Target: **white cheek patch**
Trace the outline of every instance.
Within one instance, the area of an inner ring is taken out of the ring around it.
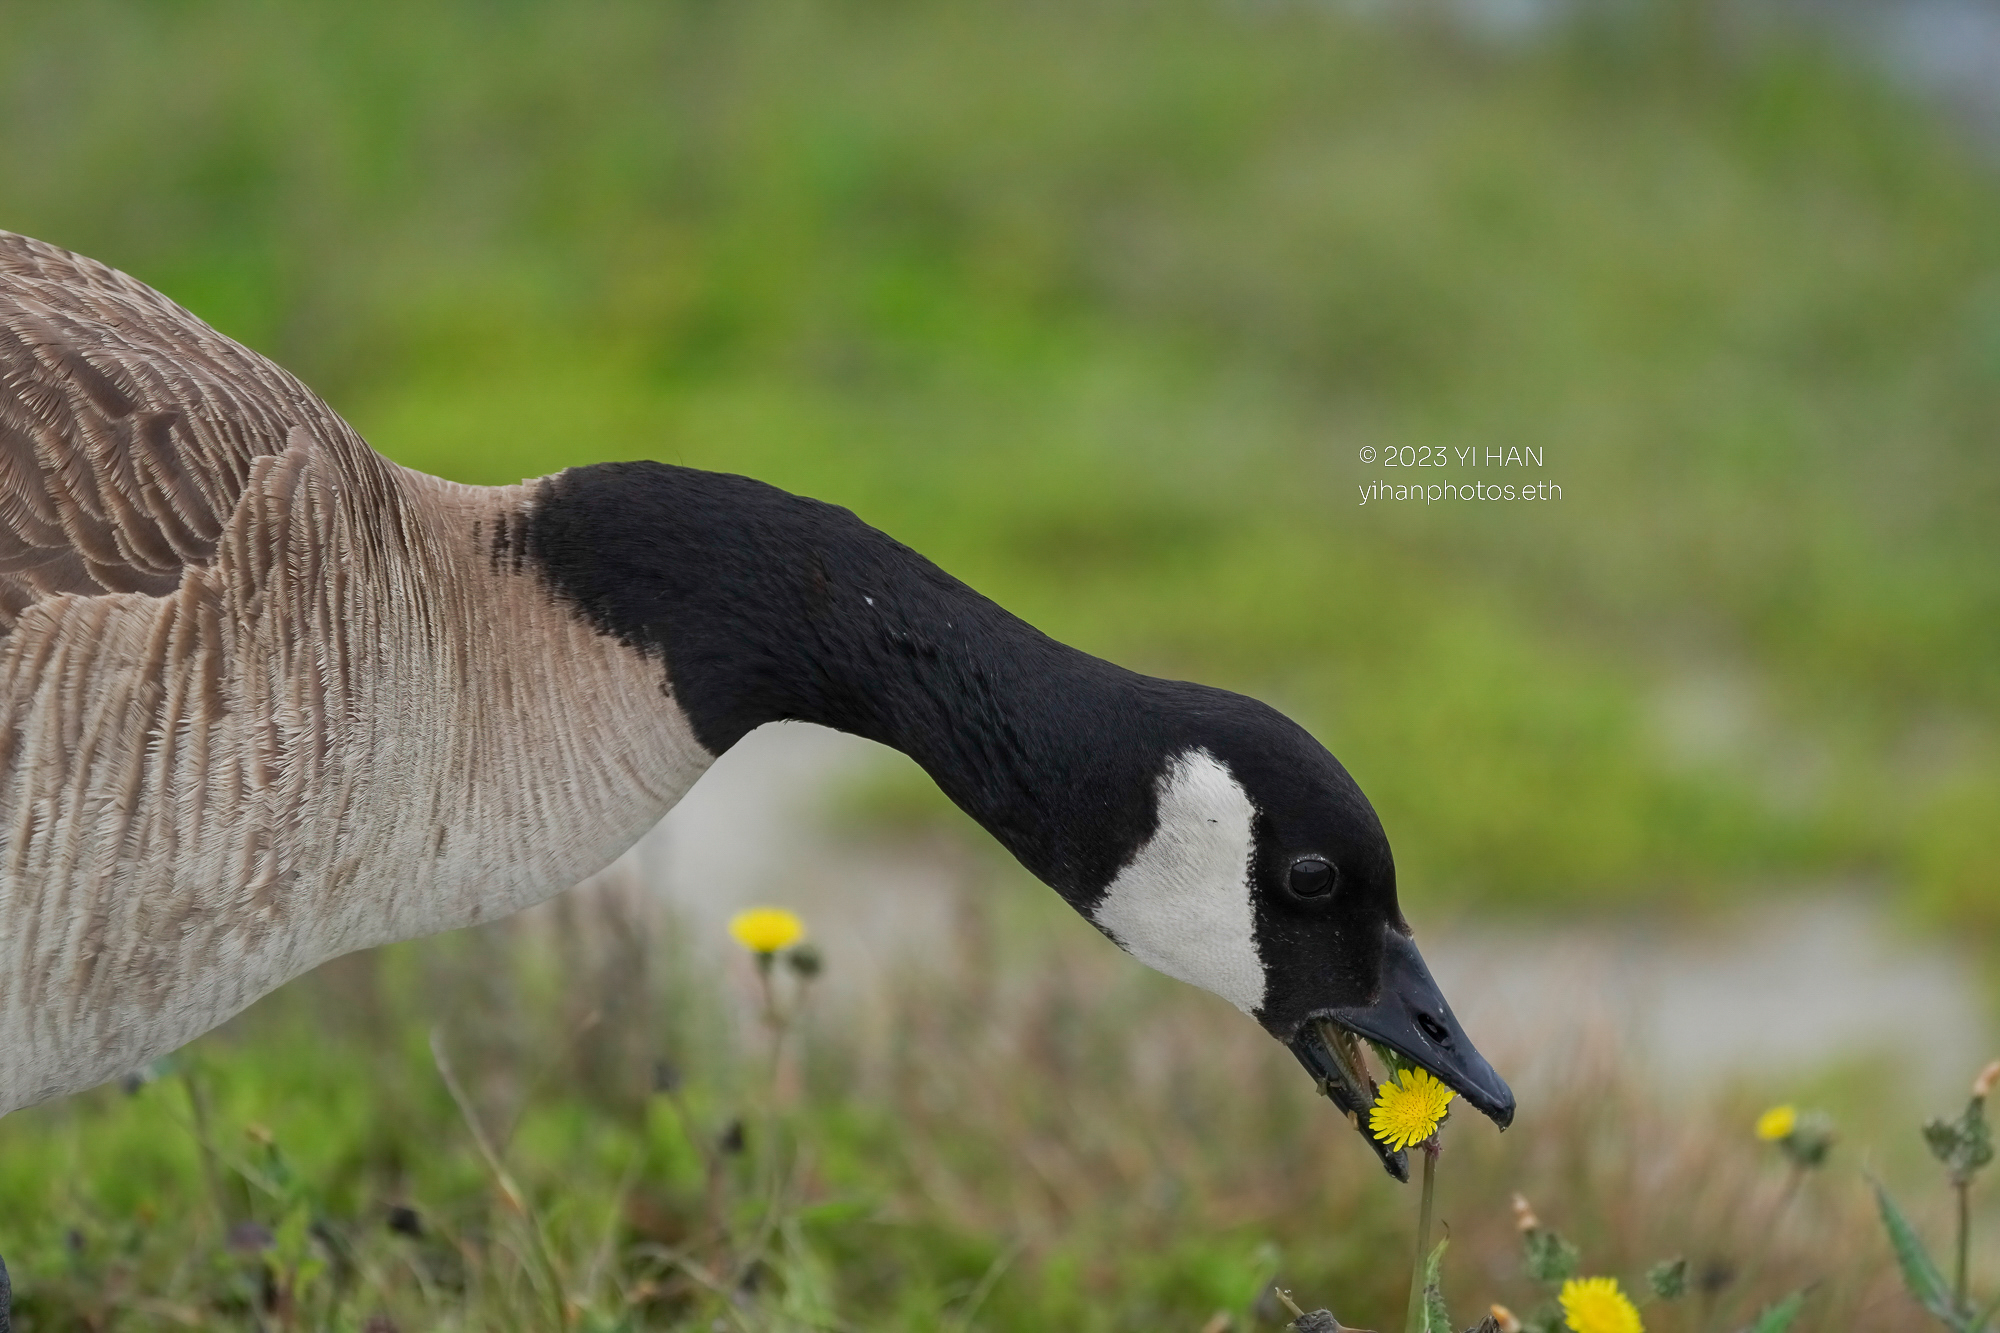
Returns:
[[[1133,957],[1161,972],[1211,991],[1251,1014],[1264,1002],[1265,974],[1256,944],[1250,880],[1254,807],[1227,767],[1206,751],[1196,749],[1175,757],[1160,783],[1157,830],[1115,878],[1093,914],[1093,920]]]

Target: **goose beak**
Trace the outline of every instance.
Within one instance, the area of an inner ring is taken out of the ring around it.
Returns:
[[[1306,1019],[1289,1045],[1296,1058],[1314,1078],[1319,1090],[1344,1113],[1378,1157],[1388,1173],[1398,1181],[1407,1182],[1409,1177],[1406,1152],[1393,1150],[1372,1135],[1368,1127],[1369,1112],[1376,1097],[1376,1086],[1353,1033],[1327,1018]]]
[[[1421,1066],[1505,1130],[1516,1111],[1513,1092],[1465,1035],[1409,935],[1387,926],[1380,989],[1373,1004],[1322,1011],[1303,1023],[1289,1046],[1335,1104],[1347,1113],[1394,1178],[1408,1180],[1407,1157],[1374,1139],[1366,1124],[1377,1090],[1355,1038],[1368,1038]]]

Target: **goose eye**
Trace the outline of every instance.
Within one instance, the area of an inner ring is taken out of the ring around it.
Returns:
[[[1326,896],[1334,888],[1337,877],[1336,869],[1325,859],[1315,856],[1306,856],[1294,862],[1289,873],[1289,887],[1292,893],[1302,898],[1314,898]]]

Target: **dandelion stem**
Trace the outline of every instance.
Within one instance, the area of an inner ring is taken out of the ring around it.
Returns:
[[[1420,1208],[1416,1245],[1405,1324],[1405,1333],[1422,1333],[1424,1324],[1424,1276],[1433,1216],[1436,1164],[1439,1153],[1438,1141],[1434,1133],[1421,1147],[1423,1163]]]
[[[1970,1215],[1969,1205],[1969,1178],[1952,1181],[1957,1197],[1957,1224],[1954,1293],[1954,1308],[1961,1312],[1969,1312],[1968,1285]]]
[[[1768,1268],[1778,1240],[1785,1231],[1795,1202],[1802,1190],[1810,1169],[1794,1160],[1782,1189],[1757,1226],[1758,1241],[1755,1253],[1741,1265],[1732,1281],[1743,1291],[1753,1290]],[[1716,1316],[1722,1309],[1721,1292],[1719,1288],[1704,1299],[1701,1329],[1705,1333],[1716,1326]]]
[[[761,952],[756,955],[756,968],[760,986],[761,1006],[760,1019],[769,1028],[776,1029],[782,1026],[782,1017],[778,1007],[773,978],[775,955],[768,952]]]

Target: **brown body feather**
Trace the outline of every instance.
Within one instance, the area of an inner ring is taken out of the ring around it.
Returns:
[[[464,488],[388,463],[296,379],[127,276],[53,247],[0,231],[0,1112],[115,1078],[217,1024],[283,981],[338,953],[498,916],[550,895],[610,862],[666,811],[711,761],[662,689],[662,664],[595,631],[560,603],[533,568],[493,555],[528,503],[528,487]]]

